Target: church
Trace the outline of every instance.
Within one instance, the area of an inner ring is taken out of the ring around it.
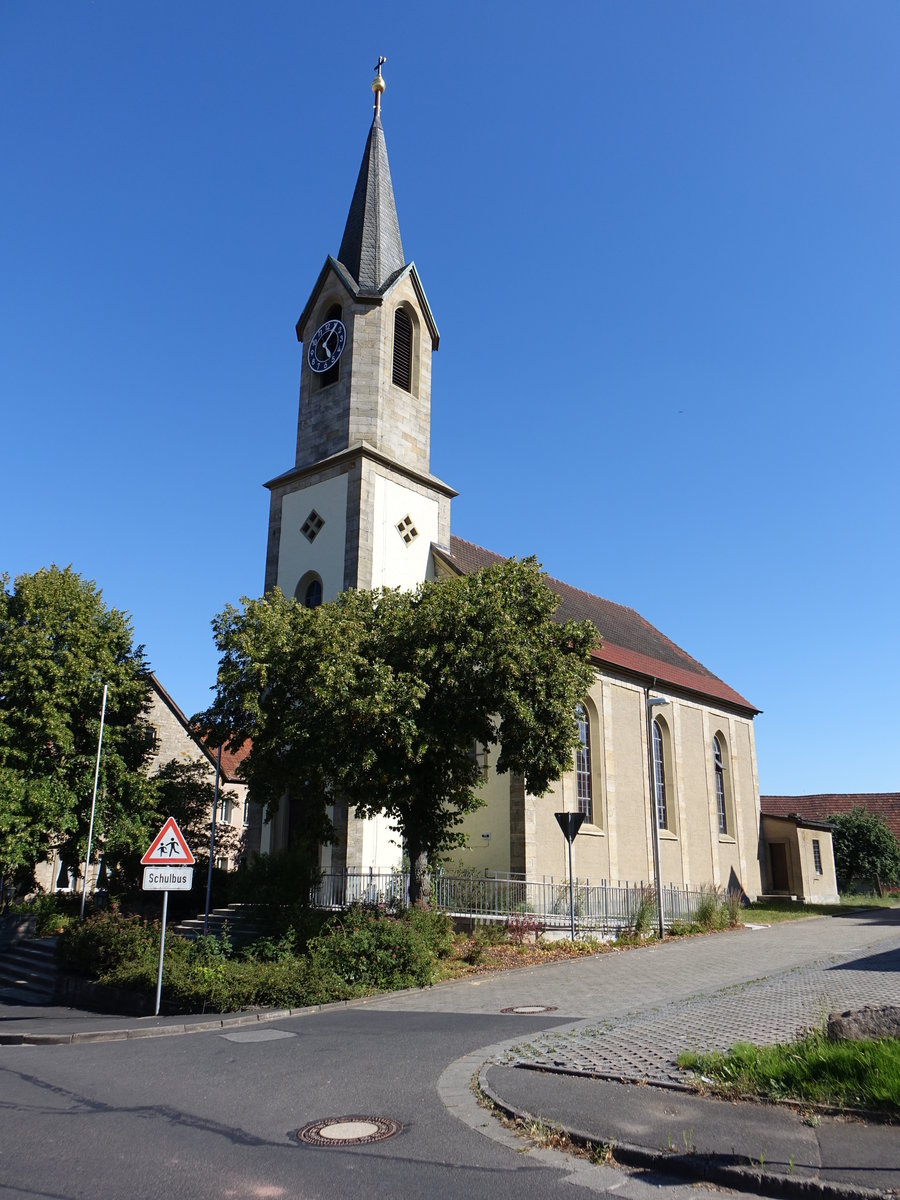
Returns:
[[[501,557],[451,533],[452,487],[430,472],[431,359],[440,335],[415,264],[404,255],[381,116],[384,82],[379,65],[374,82],[374,114],[337,257],[328,255],[295,328],[303,350],[294,466],[266,483],[270,496],[265,582],[311,608],[347,589],[412,588],[421,582],[478,570]],[[635,883],[655,879],[654,853],[664,885],[739,888],[751,899],[770,889],[762,834],[752,704],[629,608],[550,579],[560,599],[559,619],[591,619],[603,641],[594,654],[595,680],[576,713],[581,740],[569,770],[546,797],[528,795],[521,779],[494,772],[490,748],[476,747],[483,770],[484,807],[466,817],[467,848],[458,855],[465,868],[530,879],[567,877],[567,847],[554,813],[579,812],[585,818],[573,846],[573,873],[581,880]],[[332,812],[339,843],[323,850],[323,871],[387,871],[399,865],[401,849],[387,821],[355,819],[351,800]],[[285,804],[263,833],[263,850],[288,844],[291,834],[291,808]]]

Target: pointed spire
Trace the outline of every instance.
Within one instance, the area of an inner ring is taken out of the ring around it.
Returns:
[[[380,67],[386,60],[380,56],[372,86],[375,97],[375,112],[365,149],[338,256],[339,261],[347,268],[364,291],[378,291],[389,277],[405,265],[383,130],[380,117],[380,102],[385,86]]]

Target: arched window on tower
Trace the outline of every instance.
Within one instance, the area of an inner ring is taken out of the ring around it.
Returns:
[[[310,571],[300,579],[295,590],[295,599],[308,608],[314,609],[323,603],[323,586],[321,578],[314,572]]]
[[[408,392],[413,392],[413,327],[410,315],[403,307],[395,309],[394,320],[394,327],[392,377],[393,384]]]
[[[589,717],[584,705],[580,704],[576,707],[576,717],[580,742],[575,751],[575,767],[577,811],[584,813],[587,823],[593,823],[593,808],[590,727]]]

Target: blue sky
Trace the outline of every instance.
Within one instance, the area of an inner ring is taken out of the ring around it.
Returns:
[[[160,679],[189,714],[207,704],[217,667],[209,620],[227,603],[262,592],[268,499],[261,483],[293,465],[301,349],[292,329],[327,254],[336,255],[371,115],[372,64],[386,54],[383,116],[405,252],[416,262],[443,337],[433,370],[432,470],[460,491],[452,512],[453,532],[503,554],[537,554],[550,574],[636,609],[764,711],[756,724],[762,792],[897,790],[895,687],[900,668],[896,510],[900,323],[899,6],[891,0],[731,0],[629,3],[346,3],[338,8],[287,3],[7,0],[0,11],[0,396],[0,569],[14,576],[57,561],[99,582],[108,603],[126,609]]]

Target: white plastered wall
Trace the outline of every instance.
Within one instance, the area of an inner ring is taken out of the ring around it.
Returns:
[[[346,475],[339,475],[284,496],[282,503],[282,516],[277,583],[286,596],[293,597],[299,580],[309,571],[315,571],[323,581],[323,600],[332,600],[343,590],[348,482]],[[300,529],[313,509],[325,521],[320,532],[311,544]]]
[[[412,489],[378,475],[375,480],[374,498],[372,586],[399,588],[410,591],[426,579],[430,568],[431,544],[438,541],[439,506],[437,502]],[[417,536],[407,545],[396,526],[408,517],[412,520]]]

